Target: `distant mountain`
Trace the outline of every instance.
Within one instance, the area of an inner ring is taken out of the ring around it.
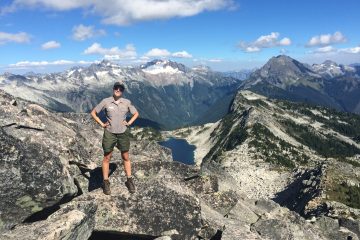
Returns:
[[[272,58],[261,68],[252,73],[248,79],[243,82],[240,88],[252,90],[263,95],[275,98],[305,102],[334,108],[339,110],[351,112],[360,113],[360,73],[359,68],[355,67],[340,65],[330,61],[326,61],[322,64],[317,64],[310,66],[299,62],[285,55],[281,55]]]
[[[228,77],[232,77],[240,80],[244,80],[247,79],[254,70],[244,69],[245,70],[237,71],[233,71],[223,72],[223,75]]]
[[[348,66],[340,64],[340,65],[332,61],[328,60],[321,64],[313,64],[312,69],[323,77],[328,78],[332,78],[342,76],[349,76],[359,75],[358,69],[354,66]]]
[[[360,65],[360,63],[354,63],[349,65],[349,66],[355,67],[359,67]]]
[[[105,61],[85,67],[74,67],[64,72],[47,74],[39,74],[29,73],[25,75],[18,75],[7,73],[0,76],[0,88],[15,96],[36,102],[57,111],[66,112],[88,112],[103,98],[111,95],[114,82],[121,81],[126,85],[125,97],[129,98],[139,110],[140,116],[167,129],[188,125],[200,120],[212,105],[216,103],[219,108],[227,109],[236,90],[240,84],[240,80],[230,77],[224,77],[222,73],[201,69],[191,69],[182,64],[167,60],[154,60],[138,67],[125,67],[109,61]],[[212,117],[215,121],[221,118],[226,112],[217,111]],[[222,106],[219,105],[218,100],[230,95],[226,101],[221,101]]]

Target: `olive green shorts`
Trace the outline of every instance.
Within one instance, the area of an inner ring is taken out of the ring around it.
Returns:
[[[108,153],[112,152],[115,146],[121,151],[129,151],[130,145],[130,130],[128,127],[124,133],[112,133],[110,132],[106,129],[104,129],[102,144],[104,155],[107,155]]]

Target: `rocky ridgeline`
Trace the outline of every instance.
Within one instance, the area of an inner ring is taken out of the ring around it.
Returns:
[[[237,189],[248,197],[254,199],[264,198],[272,200],[292,211],[296,212],[315,225],[319,224],[323,227],[329,223],[334,231],[350,231],[357,235],[359,231],[360,185],[360,166],[359,155],[360,145],[358,139],[360,118],[355,115],[342,113],[329,109],[284,101],[269,99],[261,95],[248,91],[239,91],[234,100],[229,114],[220,121],[215,123],[181,129],[171,132],[174,136],[184,137],[197,147],[195,156],[202,154],[204,158],[198,160],[197,164],[217,175],[225,189]],[[332,231],[325,237],[332,239],[346,239],[339,236],[335,237],[336,233]]]
[[[171,151],[152,141],[142,140],[132,142],[131,155],[134,176],[137,189],[136,193],[130,195],[124,184],[125,177],[122,168],[119,151],[115,151],[110,167],[111,196],[103,195],[101,187],[102,179],[101,168],[102,152],[100,143],[102,131],[89,120],[90,116],[82,115],[53,113],[39,106],[13,97],[0,91],[0,123],[1,129],[0,140],[0,192],[2,201],[0,203],[0,239],[104,239],[104,236],[115,236],[119,239],[308,239],[358,239],[359,222],[351,219],[336,220],[324,216],[314,223],[306,220],[299,214],[269,199],[251,199],[232,183],[237,182],[231,174],[218,168],[203,168],[200,172],[198,167],[185,165],[171,160]],[[303,177],[303,185],[312,186],[317,180],[314,173],[304,171],[299,174]],[[294,202],[293,207],[303,207],[302,203]]]

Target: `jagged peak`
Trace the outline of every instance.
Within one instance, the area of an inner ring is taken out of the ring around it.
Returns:
[[[154,74],[166,72],[172,73],[179,72],[188,72],[189,70],[190,69],[183,64],[166,59],[155,59],[142,65],[139,67],[142,69],[146,72],[152,73]]]

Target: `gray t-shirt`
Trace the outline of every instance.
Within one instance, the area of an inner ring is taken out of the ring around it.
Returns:
[[[107,130],[113,133],[122,133],[126,131],[127,127],[127,126],[123,124],[123,122],[126,118],[127,113],[130,111],[131,114],[135,114],[137,112],[136,108],[132,105],[131,101],[122,97],[118,100],[118,105],[113,97],[114,96],[112,96],[102,100],[98,105],[94,108],[97,113],[102,112],[100,111],[105,110],[106,117],[108,120],[110,124],[106,127]]]

